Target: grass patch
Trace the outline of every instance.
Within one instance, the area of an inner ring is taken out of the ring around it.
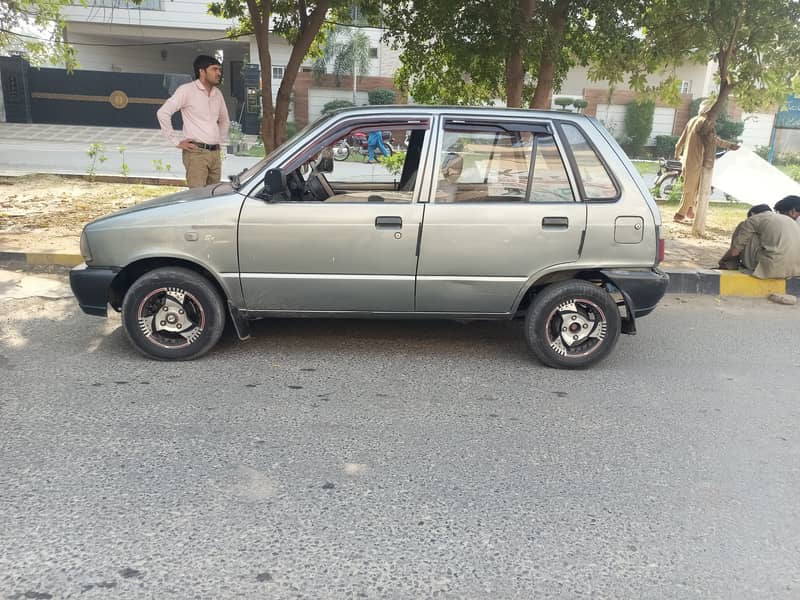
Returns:
[[[706,226],[707,234],[713,237],[720,237],[729,239],[737,225],[747,217],[747,211],[751,208],[750,204],[734,202],[711,202],[707,213]],[[679,201],[657,201],[661,214],[662,222],[671,223],[674,215],[680,205]]]
[[[658,170],[659,166],[657,162],[636,160],[631,161],[637,169],[641,175],[650,174],[656,174]]]

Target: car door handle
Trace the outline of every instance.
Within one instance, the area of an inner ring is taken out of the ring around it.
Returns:
[[[375,218],[375,225],[376,229],[402,229],[402,217],[398,216],[379,216]]]
[[[542,222],[542,227],[549,229],[567,229],[569,225],[569,221],[568,217],[543,217]]]

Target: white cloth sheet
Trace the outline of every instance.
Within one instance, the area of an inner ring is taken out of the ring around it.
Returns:
[[[714,168],[712,182],[713,187],[726,193],[740,201],[752,205],[766,203],[772,207],[779,200],[788,195],[800,195],[800,184],[767,162],[751,151],[741,149],[736,151],[729,151],[716,161]]]

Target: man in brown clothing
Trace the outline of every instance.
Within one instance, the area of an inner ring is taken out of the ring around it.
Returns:
[[[710,115],[711,102],[705,100],[700,106],[698,114],[687,123],[676,145],[675,158],[682,160],[684,181],[682,202],[673,219],[677,222],[686,222],[686,219],[695,219],[695,210],[702,199],[711,195],[711,181],[717,146],[736,151],[740,145],[717,138],[716,132],[716,116]]]
[[[732,262],[739,261],[739,265],[756,277],[764,279],[800,276],[800,224],[795,219],[800,216],[800,196],[787,196],[775,205],[776,213],[767,211],[752,215],[738,226],[734,234],[730,248],[720,261],[720,268],[732,268]]]

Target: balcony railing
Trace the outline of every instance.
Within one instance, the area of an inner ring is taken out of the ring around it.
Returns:
[[[150,10],[159,11],[163,10],[162,0],[142,0],[140,4],[127,0],[86,0],[85,6],[90,8],[97,7],[137,10]],[[76,5],[83,5],[79,2],[75,2]]]

